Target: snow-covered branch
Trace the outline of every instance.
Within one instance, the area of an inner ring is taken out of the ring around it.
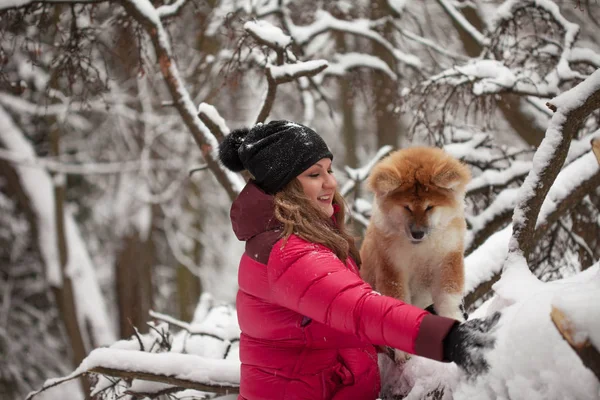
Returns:
[[[50,388],[79,377],[87,373],[95,373],[129,380],[136,379],[157,382],[161,382],[177,386],[221,394],[236,393],[239,382],[239,361],[211,359],[189,354],[136,352],[134,356],[131,350],[125,350],[109,348],[101,348],[92,351],[75,371],[66,377],[47,381],[40,390],[31,393],[27,396],[27,400]]]
[[[249,21],[244,24],[244,28],[257,42],[270,48],[276,51],[282,51],[291,44],[292,40],[290,36],[286,35],[280,28],[275,26],[264,20],[259,20],[257,21]]]
[[[489,44],[489,40],[470,23],[459,10],[457,10],[450,0],[438,0],[438,2],[456,23],[462,26],[465,31],[481,46],[485,46]]]
[[[227,192],[231,199],[234,199],[241,190],[244,184],[243,179],[237,174],[233,173],[222,166],[218,161],[218,143],[215,137],[198,116],[188,91],[180,77],[176,63],[172,55],[168,36],[160,19],[160,15],[149,0],[122,0],[121,3],[129,14],[142,25],[151,38],[162,74],[173,99],[175,106],[196,142],[204,157],[209,168]]]
[[[188,0],[177,0],[170,4],[166,4],[161,6],[156,9],[161,19],[173,17],[178,15],[186,4],[187,4]]]
[[[198,115],[201,120],[209,129],[215,136],[219,142],[223,140],[225,136],[229,134],[230,130],[222,116],[220,115],[215,107],[206,103],[201,103],[198,108]]]
[[[600,321],[600,308],[597,307],[600,302],[600,280],[594,287],[586,288],[584,290],[572,293],[567,296],[556,297],[553,302],[550,316],[554,324],[562,336],[569,344],[587,368],[592,371],[600,382],[600,336],[600,331],[598,326],[594,326],[590,321]]]
[[[267,65],[267,73],[276,84],[280,84],[294,81],[302,77],[310,77],[316,75],[328,67],[328,62],[324,60],[309,60],[311,61],[299,62],[294,64],[274,65]]]
[[[534,245],[533,238],[537,220],[544,201],[558,174],[566,158],[570,143],[586,117],[593,111],[600,108],[600,70],[597,70],[593,75],[575,87],[550,101],[548,105],[555,113],[542,143],[534,155],[533,168],[522,186],[520,196],[513,218],[514,231],[510,251],[519,251],[526,257]]]
[[[370,39],[379,44],[389,52],[395,60],[414,68],[422,68],[423,64],[419,58],[411,54],[405,53],[394,46],[387,40],[377,32],[370,27],[374,22],[367,19],[357,19],[349,21],[341,20],[336,18],[329,13],[323,10],[318,10],[316,14],[316,19],[311,25],[301,26],[294,25],[290,20],[289,25],[291,36],[298,45],[305,45],[315,37],[328,31],[333,31],[350,33]]]

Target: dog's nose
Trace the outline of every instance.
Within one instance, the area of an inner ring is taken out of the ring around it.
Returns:
[[[414,240],[421,240],[423,239],[425,235],[425,231],[421,230],[411,230],[411,235]]]

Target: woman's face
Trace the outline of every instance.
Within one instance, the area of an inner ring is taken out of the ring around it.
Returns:
[[[299,175],[298,178],[302,186],[304,193],[315,207],[321,210],[329,217],[333,216],[334,211],[332,203],[337,184],[335,177],[333,175],[331,158],[323,158],[310,167]]]

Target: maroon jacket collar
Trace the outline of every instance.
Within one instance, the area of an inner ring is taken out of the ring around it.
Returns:
[[[259,234],[276,228],[282,225],[274,216],[274,205],[273,196],[266,193],[257,186],[253,181],[249,181],[233,203],[230,212],[230,216],[234,232],[240,241],[246,241]]]

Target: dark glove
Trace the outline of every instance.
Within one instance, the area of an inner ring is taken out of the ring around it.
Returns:
[[[493,334],[494,328],[497,324],[500,318],[500,313],[498,312],[484,319],[475,319],[462,323],[458,323],[452,327],[444,340],[444,359],[454,362],[469,375],[476,375],[485,372],[489,369],[489,365],[484,357],[486,352],[494,347],[495,341]]]

